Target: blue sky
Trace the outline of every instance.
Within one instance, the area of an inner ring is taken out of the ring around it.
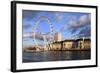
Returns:
[[[28,33],[33,31],[33,29],[36,24],[36,22],[39,22],[37,26],[37,32],[41,32],[46,33],[50,32],[50,27],[48,21],[44,19],[40,19],[38,18],[45,17],[48,19],[49,19],[50,23],[50,25],[51,23],[53,27],[53,31],[56,32],[60,32],[62,36],[62,40],[74,38],[77,36],[78,37],[90,37],[91,33],[90,35],[91,27],[91,15],[90,13],[86,13],[72,12],[63,12],[55,11],[57,12],[53,11],[41,11],[27,10],[23,10],[22,15],[23,32],[23,34],[24,36],[24,33]],[[27,41],[23,41],[23,44],[26,45],[31,45],[35,43],[33,42],[32,38],[30,38],[26,37],[28,38],[24,38],[22,39],[27,39]]]

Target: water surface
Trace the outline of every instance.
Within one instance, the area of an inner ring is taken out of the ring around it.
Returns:
[[[90,51],[43,51],[41,52],[23,52],[23,62],[37,62],[50,61],[58,61],[71,60],[83,60],[90,59],[91,58]]]

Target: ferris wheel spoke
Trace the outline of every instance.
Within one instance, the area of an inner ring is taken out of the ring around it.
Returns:
[[[38,36],[39,39],[42,38],[44,42],[44,48],[47,49],[49,48],[50,50],[50,46],[47,45],[53,42],[53,37],[54,31],[53,26],[50,20],[48,20],[50,19],[44,16],[42,16],[40,17],[39,18],[35,25],[33,29],[34,33],[33,31],[33,38],[36,46],[39,46],[37,40],[36,42],[37,34],[36,30],[37,31],[38,31],[37,27],[39,24],[41,20],[46,20],[48,23],[50,30],[51,31],[46,33],[40,32],[38,32],[39,35]],[[47,46],[48,46],[48,47],[47,48]]]

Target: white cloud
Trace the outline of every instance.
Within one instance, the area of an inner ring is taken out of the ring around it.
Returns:
[[[84,15],[79,18],[80,19],[73,18],[75,19],[72,18],[69,22],[69,28],[78,28],[82,26],[90,24],[91,20],[91,15],[90,14],[88,15]]]
[[[82,25],[89,24],[91,19],[90,13],[89,15],[84,15],[80,17],[79,21],[80,23],[78,24]]]
[[[77,23],[79,22],[73,20],[72,22],[72,19],[69,23],[69,28],[76,28],[80,26],[81,25]]]
[[[23,33],[23,39],[28,38],[33,38],[34,40],[33,33],[31,32],[26,32],[28,33]],[[42,40],[44,40],[43,35],[42,35],[38,33],[35,34],[35,39]],[[45,39],[48,40],[50,39],[50,35],[49,34],[45,34]]]
[[[63,18],[62,15],[61,15],[57,12],[55,12],[55,16],[57,20],[61,20]]]

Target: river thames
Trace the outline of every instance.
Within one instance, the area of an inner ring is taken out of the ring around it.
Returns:
[[[90,51],[44,51],[40,52],[23,52],[23,58],[22,56],[23,60],[24,63],[33,62],[39,62],[52,61],[58,61],[71,60],[82,60],[91,59],[91,55]]]

